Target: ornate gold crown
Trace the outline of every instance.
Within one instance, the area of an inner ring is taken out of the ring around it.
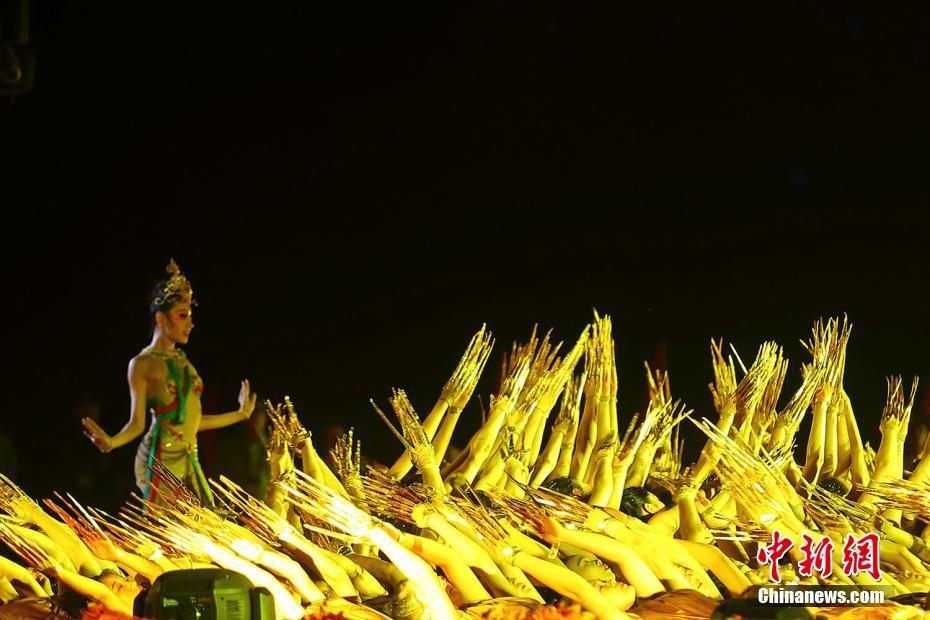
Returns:
[[[166,269],[169,276],[166,282],[159,290],[154,299],[154,306],[159,307],[174,298],[189,298],[191,305],[195,305],[192,288],[189,280],[183,274],[175,261],[171,259]]]

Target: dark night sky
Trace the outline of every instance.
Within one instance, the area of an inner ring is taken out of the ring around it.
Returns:
[[[390,386],[406,387],[421,414],[429,408],[473,331],[487,321],[502,346],[527,336],[534,321],[573,341],[595,307],[614,316],[621,367],[621,409],[627,416],[644,402],[643,362],[665,346],[674,392],[703,414],[710,414],[708,340],[723,335],[749,359],[762,339],[777,339],[793,362],[788,388],[797,386],[802,339],[817,316],[847,312],[854,323],[847,377],[864,433],[875,440],[887,373],[929,376],[927,235],[930,230],[930,14],[922,2],[870,8],[842,3],[751,13],[705,7],[593,10],[564,3],[497,3],[493,8],[389,3],[307,3],[217,11],[186,3],[65,3],[35,7],[32,42],[39,59],[34,91],[0,110],[7,265],[8,410],[2,423],[18,447],[17,479],[35,493],[74,488],[81,470],[96,480],[78,492],[111,506],[131,487],[131,448],[100,457],[79,432],[78,404],[98,402],[105,427],[115,431],[127,417],[126,363],[147,341],[149,288],[172,255],[192,278],[200,303],[189,353],[206,381],[205,403],[224,410],[233,408],[239,379],[248,376],[264,398],[291,395],[308,426],[320,432],[331,422],[359,426],[367,452],[388,460],[397,450],[366,403],[370,396],[384,401]]]

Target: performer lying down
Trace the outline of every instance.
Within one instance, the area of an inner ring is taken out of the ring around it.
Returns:
[[[137,450],[135,465],[136,481],[146,499],[159,500],[151,491],[160,482],[153,475],[152,465],[156,459],[160,460],[206,504],[212,504],[212,497],[198,460],[196,434],[200,431],[222,428],[248,419],[254,409],[256,397],[250,391],[249,380],[242,381],[239,397],[240,410],[216,415],[202,415],[200,396],[203,390],[203,383],[194,367],[177,345],[187,344],[193,327],[192,308],[195,304],[190,283],[176,264],[172,259],[166,269],[170,277],[155,287],[151,309],[155,323],[151,343],[130,361],[128,374],[131,402],[130,420],[118,433],[111,436],[90,418],[82,419],[86,435],[103,453],[127,445],[145,431],[145,411],[152,412],[152,422]]]
[[[905,463],[902,449],[916,396],[916,378],[908,392],[901,377],[890,378],[877,452],[864,444],[843,383],[849,324],[842,320],[817,321],[806,345],[812,360],[801,367],[801,386],[778,407],[788,363],[781,346],[766,341],[742,376],[721,342],[711,342],[712,394],[717,420],[692,421],[708,439],[696,462],[685,466],[678,428],[692,412],[672,395],[668,372],[647,368],[648,404],[622,428],[617,412],[618,372],[611,320],[597,316],[563,357],[547,334],[513,346],[504,360],[502,379],[478,428],[457,456],[445,459],[450,440],[488,361],[494,340],[484,327],[475,335],[429,413],[421,420],[404,390],[393,390],[389,401],[396,423],[375,404],[375,409],[405,451],[387,472],[363,463],[361,446],[352,432],[338,440],[329,465],[317,452],[291,401],[265,405],[272,428],[268,447],[272,478],[264,504],[224,477],[210,482],[222,511],[203,505],[168,466],[155,459],[149,470],[154,501],[132,499],[114,516],[60,494],[40,504],[0,473],[0,539],[24,564],[0,557],[0,603],[25,596],[49,599],[51,579],[111,610],[129,612],[140,588],[170,570],[216,566],[241,573],[271,594],[278,620],[341,616],[349,620],[493,618],[564,618],[608,620],[662,616],[709,617],[722,598],[755,597],[755,587],[773,584],[775,568],[784,582],[806,585],[887,586],[889,594],[925,593],[930,584],[930,509],[926,482],[930,475],[930,440],[916,464]],[[201,421],[193,387],[169,393],[191,395],[176,409],[188,415],[182,423],[156,420],[152,434]],[[857,617],[923,618],[923,609],[888,601]],[[178,370],[163,367],[162,382],[185,371],[174,386],[196,385],[195,372],[183,358],[170,358]],[[813,420],[803,467],[794,457],[796,435],[808,409]],[[803,569],[817,539],[830,569]],[[771,556],[775,535],[799,543],[784,550],[787,564]],[[197,461],[184,452],[177,460],[189,479]],[[143,381],[136,398],[162,396]],[[123,444],[99,431],[105,448]],[[245,392],[242,411],[251,411],[251,397]]]

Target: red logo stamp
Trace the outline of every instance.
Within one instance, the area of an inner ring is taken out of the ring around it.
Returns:
[[[760,546],[757,553],[757,559],[761,565],[768,563],[770,564],[770,578],[775,583],[781,583],[781,578],[778,567],[778,563],[788,552],[793,545],[793,541],[787,538],[783,537],[780,530],[775,529],[773,533],[772,543],[766,546]]]
[[[864,535],[857,540],[852,534],[848,534],[843,549],[843,575],[852,576],[865,572],[877,581],[882,577],[879,566],[879,539],[877,533],[870,533]]]
[[[864,572],[877,581],[881,579],[881,573],[879,565],[879,538],[877,533],[869,533],[857,538],[854,534],[848,534],[842,550],[842,570],[844,575],[851,577]],[[809,534],[802,534],[803,543],[797,548],[802,557],[797,564],[799,577],[811,577],[815,575],[815,571],[823,577],[832,576],[834,544],[829,537],[824,536],[817,541]],[[769,545],[760,545],[756,556],[760,565],[769,564],[771,582],[781,583],[781,577],[778,566],[779,562],[794,546],[794,541],[782,535],[781,530],[773,530],[772,541]]]

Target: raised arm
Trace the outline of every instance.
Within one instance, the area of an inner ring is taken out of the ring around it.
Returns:
[[[84,434],[97,446],[100,451],[105,453],[130,443],[142,434],[145,429],[145,410],[148,364],[144,357],[135,357],[130,362],[128,370],[128,379],[131,401],[129,422],[115,435],[111,436],[102,429],[96,422],[89,418],[83,418]]]
[[[248,379],[242,381],[238,401],[240,406],[239,410],[227,413],[202,416],[198,428],[198,432],[208,430],[223,428],[242,421],[248,420],[254,410],[256,401],[257,394],[251,393]]]
[[[61,567],[52,567],[47,570],[62,583],[66,585],[71,589],[93,600],[111,610],[126,614],[131,614],[133,609],[131,601],[125,601],[104,584]]]

